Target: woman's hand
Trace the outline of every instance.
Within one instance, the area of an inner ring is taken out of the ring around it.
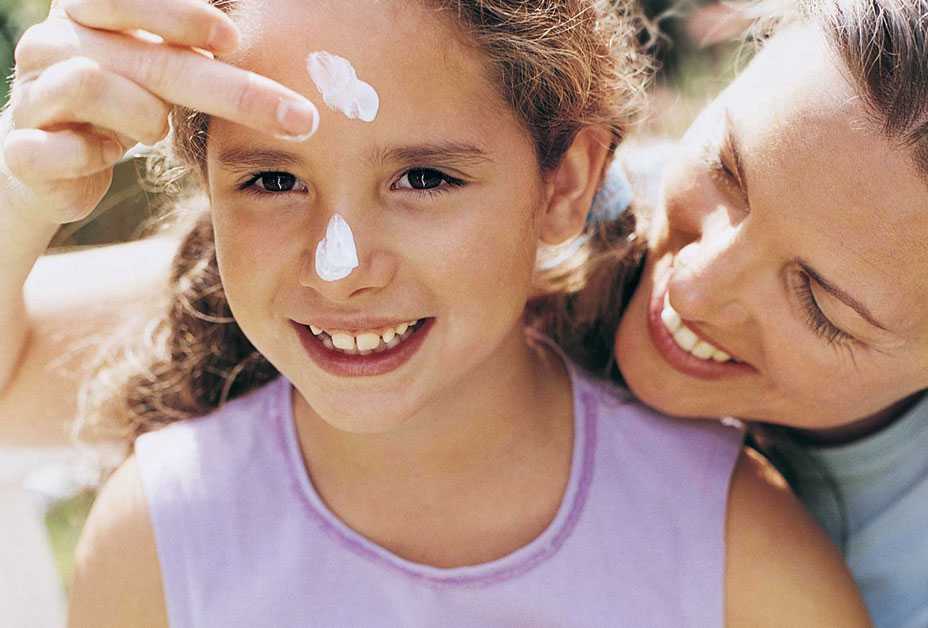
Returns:
[[[299,94],[271,80],[218,61],[210,56],[235,51],[240,35],[230,18],[204,0],[54,0],[48,19],[25,32],[16,49],[16,68],[3,151],[11,187],[10,210],[20,212],[19,220],[48,226],[80,220],[92,212],[112,183],[113,167],[134,143],[153,144],[167,136],[168,115],[172,105],[180,105],[279,136],[306,137],[316,126],[319,114],[314,105]]]

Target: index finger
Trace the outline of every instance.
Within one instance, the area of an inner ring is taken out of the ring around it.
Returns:
[[[220,10],[211,5],[207,0],[158,0],[157,10],[152,10],[151,0],[61,0],[56,7],[74,21],[88,28],[111,31],[124,31],[143,30],[159,36],[169,43],[205,49],[218,54],[228,54],[238,47],[240,39],[239,31],[232,20]]]
[[[315,105],[299,93],[268,78],[200,54],[191,49],[144,41],[134,36],[89,29],[75,26],[75,40],[71,45],[76,47],[82,56],[90,57],[102,66],[131,80],[165,101],[227,120],[280,138],[301,141],[313,135],[318,127],[319,113]],[[56,55],[68,56],[69,50],[57,50]]]

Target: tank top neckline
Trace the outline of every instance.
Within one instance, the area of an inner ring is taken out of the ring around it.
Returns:
[[[473,565],[445,568],[418,563],[404,558],[365,537],[347,525],[328,508],[316,491],[302,458],[293,412],[293,386],[282,373],[272,385],[273,415],[278,423],[277,428],[289,472],[306,512],[333,541],[355,554],[416,581],[447,586],[484,586],[517,577],[554,556],[570,535],[579,518],[590,489],[596,440],[596,395],[586,387],[575,367],[555,345],[554,350],[565,363],[571,385],[574,435],[568,481],[555,517],[541,533],[528,543],[500,558]],[[540,339],[546,344],[554,344],[546,339]]]

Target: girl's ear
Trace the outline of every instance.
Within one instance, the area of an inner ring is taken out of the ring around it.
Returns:
[[[609,152],[611,135],[606,129],[595,127],[585,127],[578,133],[559,166],[548,176],[546,201],[538,222],[540,240],[547,245],[557,245],[575,238],[583,231],[594,196],[598,189]]]

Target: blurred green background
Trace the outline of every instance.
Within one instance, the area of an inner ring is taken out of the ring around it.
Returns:
[[[645,11],[662,34],[647,38],[662,67],[652,88],[650,114],[642,129],[643,134],[675,137],[685,129],[700,108],[724,86],[733,75],[738,44],[725,44],[702,47],[694,40],[703,36],[685,17],[688,13],[705,5],[711,0],[678,1],[674,0],[645,0]],[[138,168],[141,161],[129,161],[117,167],[114,182],[108,195],[94,213],[84,221],[63,226],[51,244],[54,251],[130,240],[138,238],[140,224],[154,213],[158,198],[139,185]],[[90,491],[53,504],[45,518],[65,589],[71,578],[73,548],[94,497]],[[49,0],[0,0],[0,63],[9,77],[12,73],[14,48],[23,30],[47,16]],[[9,84],[6,80],[0,86],[2,102],[7,102]]]

